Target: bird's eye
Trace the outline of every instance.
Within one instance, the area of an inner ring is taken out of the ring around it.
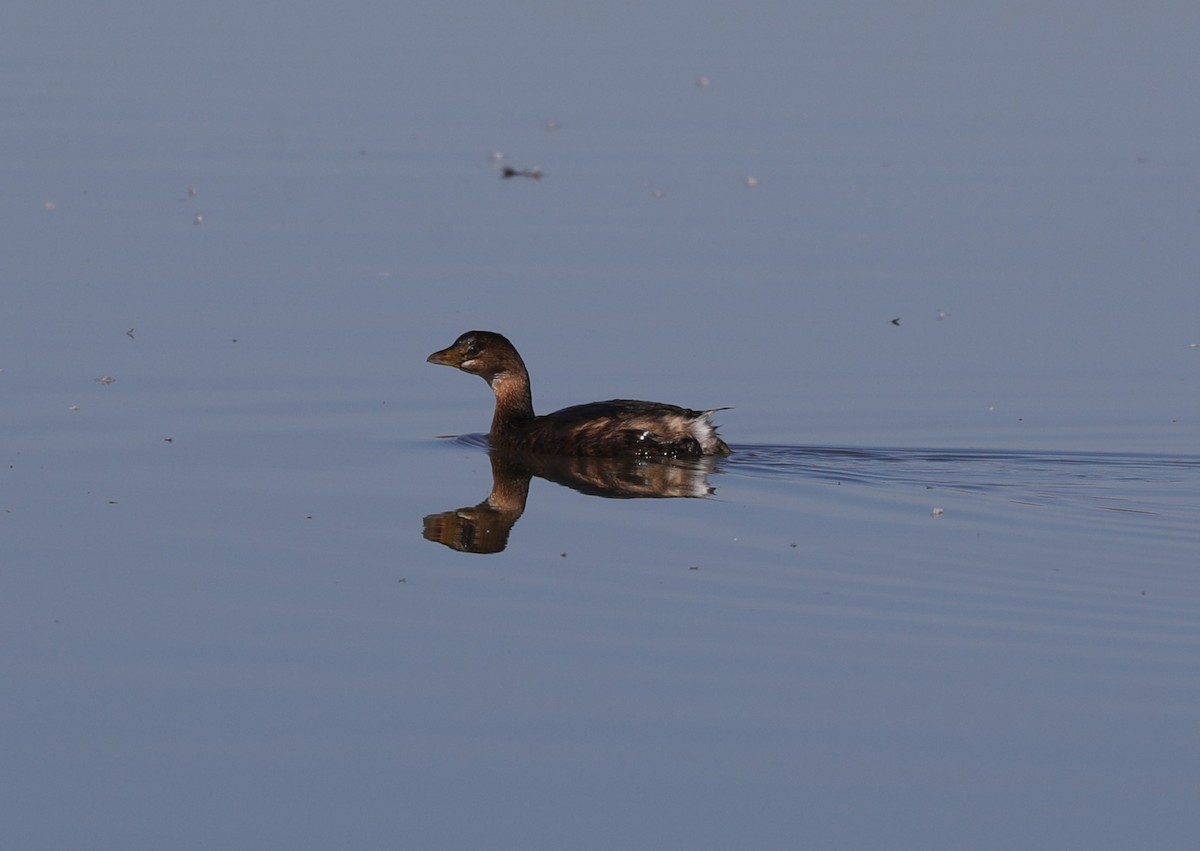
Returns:
[[[470,358],[476,357],[479,353],[479,347],[473,340],[465,345],[465,354]]]

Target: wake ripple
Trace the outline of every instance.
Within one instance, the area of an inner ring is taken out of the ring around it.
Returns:
[[[738,477],[812,479],[882,486],[900,485],[1002,495],[1014,501],[1039,504],[1078,500],[1093,507],[1153,514],[1173,514],[1182,519],[1200,517],[1200,456],[1134,453],[835,447],[815,446],[740,445],[722,465],[719,472]]]

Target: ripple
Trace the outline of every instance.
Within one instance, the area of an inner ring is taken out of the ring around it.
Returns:
[[[1031,451],[759,445],[741,445],[721,467],[720,472],[738,477],[812,479],[877,486],[916,486],[967,493],[999,495],[1016,502],[1038,505],[1071,503],[1113,512],[1176,515],[1182,518],[1200,511],[1200,456],[1167,454]]]

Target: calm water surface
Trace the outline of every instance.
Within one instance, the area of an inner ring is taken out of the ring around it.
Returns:
[[[169,10],[131,2],[14,11],[0,34],[0,217],[11,244],[0,260],[0,736],[4,847],[839,848],[1190,848],[1200,827],[1194,800],[1200,773],[1200,304],[1195,296],[1197,14],[1183,3],[1130,14],[1119,3],[1051,13],[846,8],[841,4],[668,7],[473,4],[451,16],[436,4],[296,6],[285,19],[222,2]],[[480,437],[492,404],[482,382],[423,362],[469,327],[505,331],[530,363],[539,410],[618,396],[713,407],[736,454],[708,465],[578,465],[491,457]],[[500,164],[544,170],[542,180],[500,178]]]

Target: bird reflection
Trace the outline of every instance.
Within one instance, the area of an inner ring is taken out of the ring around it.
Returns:
[[[536,476],[589,495],[608,498],[702,498],[714,493],[705,476],[720,462],[712,457],[685,460],[636,457],[606,458],[533,455],[493,449],[489,452],[493,480],[491,492],[485,500],[476,505],[429,515],[424,518],[424,538],[459,551],[482,554],[502,552],[507,545],[510,531],[525,511],[531,477]]]

